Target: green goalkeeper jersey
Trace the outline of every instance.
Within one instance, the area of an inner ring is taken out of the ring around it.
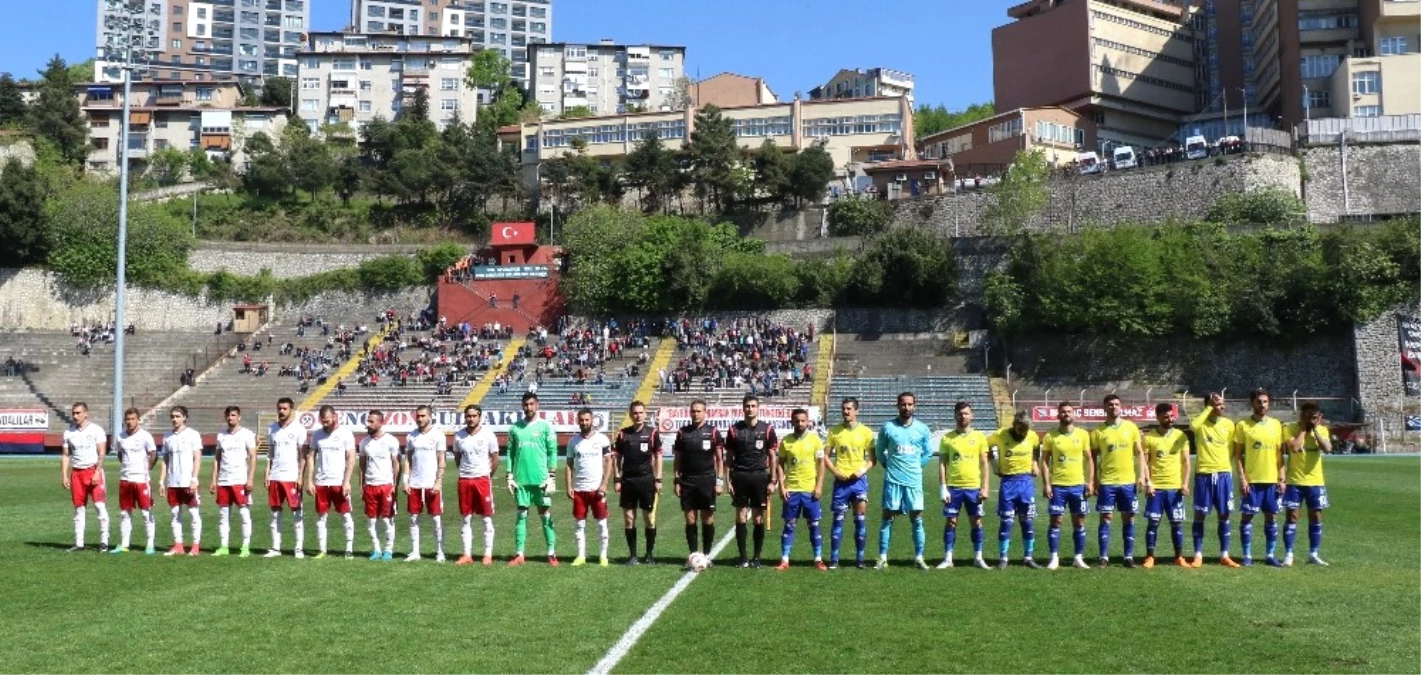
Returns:
[[[511,466],[510,470],[517,485],[528,487],[540,486],[547,480],[556,463],[557,443],[556,435],[550,424],[541,418],[530,421],[523,419],[514,424],[509,430],[507,454]]]

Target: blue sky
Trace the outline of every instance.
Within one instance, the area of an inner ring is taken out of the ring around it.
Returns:
[[[883,66],[908,71],[917,77],[917,101],[956,108],[992,99],[990,29],[1006,22],[1005,9],[1012,3],[1000,0],[924,0],[913,4],[861,0],[554,0],[554,41],[591,42],[608,37],[620,43],[648,43],[687,46],[688,75],[706,77],[722,71],[763,76],[782,100],[822,83],[840,68]],[[0,0],[6,7],[6,19],[0,27],[0,70],[30,78],[55,51],[73,62],[89,57],[94,40],[97,0]],[[349,16],[349,0],[311,0],[316,30],[333,30],[343,27]]]

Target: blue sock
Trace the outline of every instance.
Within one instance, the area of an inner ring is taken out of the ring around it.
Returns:
[[[1265,521],[1264,529],[1265,535],[1266,552],[1268,557],[1273,557],[1275,552],[1278,536],[1278,528],[1276,522],[1269,522]]]
[[[783,528],[781,544],[782,552],[782,557],[788,558],[793,544],[797,522],[794,520],[786,520]]]
[[[1323,523],[1320,521],[1310,521],[1308,527],[1309,547],[1311,555],[1317,555],[1322,542],[1323,532]]]
[[[923,556],[925,547],[925,530],[922,517],[919,517],[911,519],[912,531],[912,537],[916,558],[920,558]]]
[[[1051,556],[1055,557],[1059,555],[1060,535],[1060,524],[1052,524],[1048,526],[1048,544]]]
[[[1021,522],[1021,527],[1024,541],[1025,557],[1030,559],[1034,553],[1034,521],[1030,518],[1023,518]]]
[[[1002,558],[1006,558],[1009,550],[1011,531],[1014,520],[1010,517],[1003,517],[1000,522],[999,527],[999,553]]]
[[[892,518],[886,518],[881,521],[879,534],[880,538],[879,543],[879,551],[880,557],[886,557],[890,546],[892,523]]]
[[[1109,554],[1109,550],[1111,534],[1110,521],[1101,520],[1098,527],[1098,546],[1101,558],[1106,558]]]
[[[1253,525],[1251,520],[1242,522],[1240,526],[1241,543],[1244,558],[1251,558],[1252,543],[1253,535]]]
[[[867,543],[867,534],[866,515],[856,514],[854,519],[855,525],[855,542],[857,554],[855,559],[861,561],[863,558]]]
[[[953,524],[949,523],[944,526],[943,541],[943,548],[945,553],[949,553],[954,550],[956,537],[956,528]]]
[[[1135,528],[1133,519],[1125,521],[1123,525],[1124,547],[1124,557],[1129,558],[1133,557],[1135,545]]]
[[[817,519],[810,522],[810,534],[811,542],[815,559],[819,561],[822,557],[822,536],[820,523]]]
[[[844,519],[846,515],[842,512],[835,513],[833,522],[831,526],[831,560],[835,561],[839,560],[840,551],[842,542]]]
[[[1073,542],[1076,555],[1083,556],[1086,548],[1086,530],[1084,525],[1073,528]]]
[[[1171,540],[1176,557],[1182,557],[1183,553],[1183,522],[1170,522],[1171,536]]]
[[[1159,519],[1151,518],[1147,525],[1146,539],[1147,555],[1153,556],[1157,542],[1158,531],[1160,523]]]
[[[983,550],[984,540],[984,535],[983,528],[979,525],[971,527],[971,539],[975,555],[976,554],[979,558]],[[1319,531],[1320,533],[1320,524]]]
[[[1284,527],[1284,546],[1286,555],[1292,555],[1294,551],[1294,547],[1297,533],[1297,522],[1287,522]]]
[[[1217,532],[1220,543],[1221,556],[1226,555],[1231,547],[1231,523],[1227,520],[1219,520],[1217,527]]]
[[[1201,519],[1195,519],[1192,524],[1192,537],[1194,550],[1196,554],[1202,554],[1202,550],[1205,533],[1205,522]]]

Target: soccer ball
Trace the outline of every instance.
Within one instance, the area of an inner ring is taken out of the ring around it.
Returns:
[[[698,552],[694,552],[689,555],[687,563],[689,569],[698,572],[705,570],[710,565],[710,559],[704,553]]]

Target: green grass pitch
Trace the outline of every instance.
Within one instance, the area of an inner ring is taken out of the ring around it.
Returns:
[[[921,572],[905,567],[912,548],[906,521],[895,526],[894,567],[885,572],[811,569],[807,529],[801,524],[791,571],[714,568],[698,576],[618,665],[618,672],[1421,672],[1421,459],[1407,458],[1338,458],[1327,463],[1330,497],[1324,554],[1333,567],[1229,570],[1222,567],[1035,571],[1016,566],[1005,572],[969,569]],[[586,672],[677,579],[686,544],[675,499],[669,492],[661,499],[658,554],[666,563],[651,568],[551,568],[542,562],[541,530],[530,522],[530,565],[518,568],[343,560],[173,558],[65,552],[73,537],[67,495],[59,486],[57,458],[0,460],[0,671],[20,672]],[[569,500],[558,494],[555,509],[561,558],[570,561],[574,548]],[[511,555],[513,514],[510,496],[499,491],[497,556]],[[941,509],[928,509],[928,558],[940,557]],[[216,509],[204,492],[204,546],[216,544]],[[268,540],[266,508],[254,509],[254,550],[263,551]],[[457,554],[460,545],[456,514],[446,514],[446,549]],[[615,510],[610,539],[614,559],[626,551]],[[158,508],[158,547],[170,542],[167,512]],[[778,556],[779,521],[766,536],[766,559]],[[357,551],[369,551],[363,515],[356,513]],[[315,548],[314,509],[307,498],[307,548]],[[996,518],[987,516],[987,556],[994,559]],[[722,499],[719,533],[732,529],[728,500]],[[964,521],[958,548],[959,563],[971,554]],[[401,516],[397,551],[408,552],[407,521]],[[1045,551],[1045,518],[1037,518],[1038,560]],[[877,551],[877,516],[870,514],[869,547]],[[338,520],[332,519],[332,549],[344,546]],[[1207,529],[1208,555],[1217,547],[1212,522]],[[1089,553],[1094,553],[1094,516],[1088,522]],[[428,525],[423,528],[426,550],[434,546]],[[118,486],[111,460],[108,486]],[[1136,537],[1143,553],[1143,522]],[[733,543],[719,558],[733,558]]]

